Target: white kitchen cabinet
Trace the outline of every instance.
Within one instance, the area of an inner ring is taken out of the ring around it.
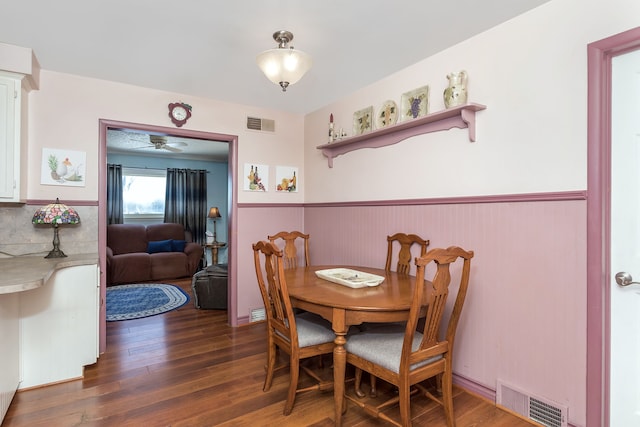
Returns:
[[[27,135],[28,95],[31,90],[37,90],[39,86],[40,67],[32,49],[23,47],[0,43],[0,203],[10,203],[23,202],[26,198],[26,179]]]
[[[0,335],[1,339],[0,362],[0,425],[7,411],[19,383],[19,297],[17,293],[0,295]]]
[[[98,258],[97,254],[78,254],[62,258],[47,259],[39,256],[29,256],[9,258],[0,258],[0,338],[0,425],[17,389],[33,387],[82,377],[84,366],[95,363],[98,357],[99,317],[100,299]]]
[[[22,138],[21,129],[22,119],[21,115],[22,87],[22,75],[0,71],[0,201],[9,202],[17,202],[20,198],[20,160]]]
[[[28,388],[82,377],[84,366],[96,363],[98,355],[98,335],[99,291],[98,268],[97,264],[58,268],[43,286],[20,293],[20,340],[21,380],[19,388]]]

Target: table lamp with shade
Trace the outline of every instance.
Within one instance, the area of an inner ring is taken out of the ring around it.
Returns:
[[[60,203],[58,197],[55,203],[50,204],[37,210],[34,215],[32,221],[33,225],[53,225],[54,231],[53,248],[45,258],[58,258],[67,256],[60,248],[59,234],[58,229],[60,225],[80,224],[80,219],[78,213],[72,208],[62,203]]]
[[[213,242],[211,243],[217,243],[217,241],[216,222],[218,218],[222,218],[219,210],[218,207],[211,207],[208,214],[208,218],[211,218],[213,222],[214,226]]]

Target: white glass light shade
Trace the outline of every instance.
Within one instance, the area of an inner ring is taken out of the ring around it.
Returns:
[[[281,86],[285,92],[287,86],[294,84],[299,81],[312,66],[312,57],[303,51],[287,48],[277,48],[264,51],[257,56],[257,64],[263,72],[267,78],[275,84]]]

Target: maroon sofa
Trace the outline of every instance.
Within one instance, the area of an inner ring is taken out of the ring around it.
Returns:
[[[163,280],[190,277],[197,271],[203,256],[203,247],[199,244],[192,242],[191,232],[185,230],[181,224],[171,223],[164,223],[145,226],[138,224],[113,224],[107,226],[107,285],[142,282],[156,280]]]

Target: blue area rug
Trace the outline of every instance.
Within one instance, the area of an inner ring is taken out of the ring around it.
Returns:
[[[167,284],[131,284],[127,285],[108,286],[106,293],[106,321],[117,321],[141,318],[164,313],[178,308],[189,302],[189,297],[183,290],[176,286]]]

